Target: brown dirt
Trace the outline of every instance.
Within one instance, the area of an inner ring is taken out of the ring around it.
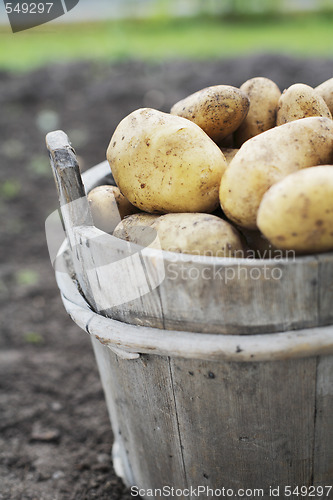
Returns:
[[[114,473],[110,459],[112,436],[101,387],[89,339],[67,316],[62,305],[47,251],[44,230],[44,220],[57,206],[57,198],[44,144],[45,132],[60,128],[68,133],[85,169],[104,160],[106,148],[116,124],[132,110],[146,105],[167,111],[172,104],[189,93],[209,85],[225,83],[238,86],[254,75],[271,77],[282,89],[297,81],[315,86],[333,75],[333,60],[297,60],[282,56],[258,55],[241,59],[200,63],[177,61],[151,65],[133,61],[110,66],[92,62],[50,66],[22,75],[0,72],[0,212],[1,216],[0,277],[0,311],[1,315],[0,358],[0,500],[130,499],[130,493]]]

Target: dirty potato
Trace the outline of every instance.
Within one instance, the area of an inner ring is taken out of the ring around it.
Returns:
[[[314,90],[323,98],[327,105],[332,115],[333,113],[333,78],[330,79],[317,86]]]
[[[114,236],[146,246],[150,241],[150,247],[174,252],[198,255],[228,257],[245,257],[245,251],[244,241],[240,233],[229,223],[216,216],[210,214],[196,213],[173,213],[155,217],[155,220],[148,221],[149,227],[144,231],[137,223],[141,223],[139,216],[131,216],[127,218],[118,225],[114,232]],[[158,238],[154,239],[156,233]]]
[[[157,235],[156,230],[152,230],[153,223],[161,216],[151,214],[141,213],[131,215],[123,219],[115,228],[112,235],[121,239],[145,246],[157,247],[155,240]]]
[[[284,249],[291,249],[301,253],[319,252],[333,250],[333,166],[326,165],[314,167],[299,171],[289,175],[269,189],[264,196],[260,205],[258,213],[258,226],[264,235],[277,247]]]
[[[198,125],[217,143],[219,143],[238,128],[248,113],[249,105],[249,99],[242,91],[232,86],[220,85],[205,88],[195,93],[176,103],[171,109],[171,114],[180,116],[192,121]]]
[[[122,120],[115,131],[110,142],[107,152],[107,157],[115,180],[121,191],[130,202],[141,210],[152,213],[185,212],[212,212],[218,205],[218,196],[220,182],[227,165],[224,155],[218,147],[203,131],[199,126],[184,118],[147,108],[135,111]]]
[[[284,91],[279,99],[276,124],[279,125],[303,118],[318,116],[332,118],[332,116],[326,103],[319,93],[310,86],[303,84],[294,84]]]
[[[102,185],[96,187],[89,192],[87,196],[89,203],[94,223],[95,226],[108,233],[112,233],[114,229],[122,218],[128,215],[138,212],[138,209],[135,207],[122,195],[117,187],[108,185]]]
[[[290,122],[262,133],[244,143],[231,162],[222,178],[220,190],[220,200],[222,208],[227,217],[238,225],[250,229],[256,229],[257,212],[264,193],[274,184],[291,173],[300,169],[316,165],[329,163],[333,162],[333,121],[327,118],[311,117]]]
[[[249,98],[250,102],[249,112],[244,120],[234,134],[236,146],[240,146],[249,139],[263,132],[272,128],[276,125],[276,115],[278,103],[281,93],[277,85],[270,79],[263,77],[257,77],[249,80],[242,84],[240,88]]]

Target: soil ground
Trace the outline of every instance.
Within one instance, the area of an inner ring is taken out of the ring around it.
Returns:
[[[93,62],[83,62],[45,67],[22,75],[0,72],[0,243],[0,315],[1,325],[0,348],[0,500],[47,500],[130,499],[130,493],[114,473],[110,457],[112,436],[102,390],[89,338],[67,316],[61,302],[48,254],[44,232],[44,220],[59,205],[44,143],[44,136],[49,130],[62,129],[67,132],[80,158],[83,170],[104,160],[106,148],[115,127],[122,118],[136,108],[147,106],[167,111],[173,103],[188,94],[205,86],[222,83],[238,86],[252,76],[268,76],[283,89],[296,81],[315,86],[333,75],[333,60],[300,60],[278,55],[255,55],[247,58],[206,62],[170,61],[152,65],[135,61],[109,65]]]

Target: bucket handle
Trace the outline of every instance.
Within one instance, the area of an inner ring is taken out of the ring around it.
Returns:
[[[76,228],[84,226],[93,226],[93,221],[87,197],[75,151],[71,145],[65,132],[59,130],[47,134],[46,139],[46,145],[49,152],[50,161],[58,193],[60,208],[65,229],[70,246],[77,244],[76,232]],[[81,260],[77,258],[74,263],[78,280],[85,295],[91,299],[91,303],[93,303],[93,297],[90,297],[90,289],[89,285],[85,280]],[[112,350],[121,358],[130,360],[140,358],[139,353],[130,352],[125,349],[120,347],[112,346]]]
[[[80,169],[75,151],[71,145],[65,132],[60,130],[51,132],[46,135],[46,145],[49,152],[50,161],[57,189],[61,211],[67,236],[71,239],[73,228],[80,226],[92,226],[93,222],[91,213],[80,171]]]

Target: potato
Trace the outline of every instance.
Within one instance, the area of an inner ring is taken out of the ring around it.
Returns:
[[[314,89],[324,100],[326,103],[332,115],[333,115],[333,78],[331,78],[318,86]]]
[[[154,222],[153,226],[157,231],[161,244],[161,249],[177,252],[200,255],[227,257],[244,257],[244,242],[239,232],[229,223],[216,216],[210,214],[192,213],[186,214],[166,214]]]
[[[152,242],[151,233],[152,228],[157,232],[158,238],[150,246],[154,248],[181,253],[210,256],[231,257],[245,257],[245,246],[243,238],[237,230],[229,223],[211,214],[195,213],[171,213],[158,217],[152,221],[149,228],[150,232],[140,230],[132,221],[134,216],[139,221],[139,215],[128,217],[118,225],[114,232],[115,236],[147,246],[147,239],[146,235],[150,233],[150,239]]]
[[[281,93],[277,85],[270,79],[262,77],[257,77],[249,80],[242,84],[240,88],[249,98],[250,102],[249,112],[244,120],[234,134],[236,146],[240,146],[249,139],[275,126],[276,124],[276,115],[278,103]]]
[[[180,116],[192,121],[201,127],[217,144],[238,128],[248,113],[249,105],[249,99],[243,92],[235,87],[224,85],[218,85],[205,88],[195,93],[176,103],[171,109],[171,114]]]
[[[333,250],[333,165],[328,165],[314,167],[299,171],[289,175],[269,189],[264,196],[260,205],[258,213],[258,226],[264,235],[277,247],[284,249],[292,249],[301,253],[319,252]]]
[[[326,103],[319,93],[309,86],[304,84],[294,84],[284,91],[279,99],[276,124],[279,125],[306,117],[323,116],[321,117],[333,118]]]
[[[227,217],[240,226],[250,229],[256,229],[257,212],[263,195],[272,185],[293,172],[299,169],[333,162],[333,121],[327,118],[311,117],[294,121],[269,130],[260,134],[244,143],[228,167],[221,181],[220,194],[221,206]]]
[[[159,248],[159,246],[155,241],[157,234],[156,230],[152,230],[153,223],[161,216],[143,213],[139,213],[127,217],[118,223],[113,232],[113,236],[144,246],[150,246],[154,248]]]
[[[138,212],[138,209],[135,207],[122,195],[117,187],[108,185],[101,185],[91,190],[87,196],[92,214],[94,225],[100,229],[111,234],[121,219],[128,215]]]
[[[211,212],[217,208],[219,201],[219,186],[222,175],[227,165],[224,155],[218,147],[202,130],[199,126],[184,118],[172,115],[148,108],[144,108],[133,112],[121,121],[114,133],[107,151],[107,156],[114,178],[120,190],[130,202],[141,210],[152,213],[183,212]]]
[[[240,149],[228,148],[221,148],[222,151],[225,157],[227,164],[228,165],[229,165],[231,161],[239,150]]]

